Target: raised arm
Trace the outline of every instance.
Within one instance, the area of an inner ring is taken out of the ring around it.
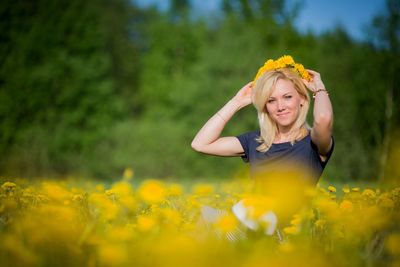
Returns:
[[[243,149],[238,139],[234,136],[226,137],[219,137],[226,124],[238,110],[252,103],[251,99],[252,81],[240,89],[238,93],[229,101],[214,115],[209,119],[196,135],[191,144],[193,149],[199,152],[212,155],[223,156],[240,156],[244,154]]]
[[[306,85],[308,89],[315,93],[315,99],[313,113],[314,120],[313,125],[311,132],[311,138],[313,142],[317,145],[319,154],[323,157],[320,157],[324,160],[323,156],[328,153],[332,145],[331,134],[332,136],[333,116],[333,112],[331,102],[327,92],[325,86],[322,81],[319,73],[311,70],[306,70],[311,74],[311,78],[310,82],[303,80]]]

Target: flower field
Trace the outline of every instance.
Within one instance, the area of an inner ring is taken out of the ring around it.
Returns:
[[[132,174],[128,169],[122,180],[105,189],[103,184],[87,184],[76,187],[65,181],[46,181],[28,182],[22,178],[2,181],[0,191],[0,266],[267,266],[400,266],[400,187],[384,189],[351,187],[337,188],[310,187],[267,185],[275,194],[263,194],[252,189],[254,185],[249,181],[237,179],[227,182],[187,185],[156,180],[132,181]],[[254,223],[256,229],[250,229],[232,213],[232,207],[242,199],[246,218]],[[274,211],[278,219],[276,226],[271,225],[271,221],[260,219],[269,211]],[[204,206],[219,213],[211,220],[203,216]],[[272,229],[273,234],[267,234],[266,229]]]

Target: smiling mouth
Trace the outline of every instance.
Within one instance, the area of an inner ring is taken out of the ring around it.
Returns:
[[[282,117],[280,116],[285,116],[289,114],[289,112],[285,113],[279,114],[276,116]]]

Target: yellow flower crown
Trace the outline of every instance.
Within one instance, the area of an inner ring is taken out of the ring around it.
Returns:
[[[289,68],[293,70],[302,78],[308,80],[306,81],[310,81],[310,77],[311,78],[309,74],[302,64],[295,63],[292,57],[288,55],[284,55],[275,61],[272,59],[267,60],[264,65],[259,69],[257,74],[253,82],[253,87],[259,77],[259,76],[265,72],[276,69],[283,68]]]

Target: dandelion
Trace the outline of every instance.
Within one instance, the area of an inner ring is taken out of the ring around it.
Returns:
[[[153,229],[157,225],[157,221],[154,217],[150,216],[140,216],[137,220],[137,227],[140,231],[145,232],[147,232]]]
[[[342,188],[342,190],[345,194],[349,194],[350,193],[350,189],[346,187],[347,188]]]
[[[302,219],[300,215],[299,214],[295,214],[297,215],[294,215],[294,219],[290,221],[291,225],[296,226],[298,226],[302,221]]]
[[[177,196],[177,197],[181,196],[183,191],[182,187],[178,184],[172,184],[168,187],[167,192],[167,194],[170,196]]]
[[[110,189],[111,190],[106,190],[105,193],[107,196],[113,196],[115,194],[114,190]]]
[[[385,193],[379,196],[379,205],[385,208],[393,208],[395,204],[393,200],[391,199],[389,194],[387,193]]]
[[[328,189],[330,192],[336,192],[336,188],[332,186],[329,186]]]
[[[1,187],[3,190],[9,192],[7,191],[12,191],[16,189],[17,185],[15,183],[9,182],[5,182]]]
[[[373,190],[369,189],[365,189],[362,193],[363,196],[366,196],[370,198],[375,198],[376,196],[376,194]]]
[[[194,193],[200,196],[207,196],[214,192],[214,187],[212,185],[208,184],[198,184],[200,185],[195,185],[193,189]]]
[[[353,192],[357,192],[361,189],[359,187],[355,187],[353,188],[352,189]]]
[[[99,192],[103,192],[104,190],[104,186],[102,184],[98,184],[97,186],[96,184],[96,190]]]
[[[165,191],[164,186],[161,182],[154,180],[145,180],[141,185],[137,191],[139,197],[145,202],[149,204],[155,203],[159,203],[163,201],[166,193],[166,189]]]
[[[314,225],[318,228],[323,228],[326,223],[326,220],[321,219],[317,219],[319,220],[315,221]]]
[[[236,227],[238,222],[235,216],[234,215],[229,213],[229,214],[222,216],[217,222],[216,227],[221,230],[224,234],[229,232],[233,232],[234,231]]]
[[[132,195],[126,195],[119,197],[119,201],[121,205],[130,211],[134,211],[136,207],[137,203],[135,199]]]
[[[294,245],[288,242],[284,242],[286,243],[282,243],[279,247],[280,251],[285,252],[291,252],[296,248],[293,246]]]
[[[398,209],[400,205],[400,187],[388,191],[375,189],[354,190],[346,186],[342,188],[344,195],[336,196],[332,187],[304,189],[299,186],[291,187],[293,183],[263,184],[265,191],[259,192],[250,191],[251,187],[241,181],[230,182],[226,184],[192,184],[193,193],[183,193],[183,186],[177,183],[168,184],[155,180],[144,180],[135,192],[130,183],[122,179],[105,192],[103,185],[84,183],[85,187],[68,187],[68,183],[54,182],[39,183],[41,187],[30,186],[24,189],[17,183],[6,182],[0,185],[0,258],[0,262],[6,266],[22,266],[51,265],[54,258],[69,265],[76,262],[94,266],[123,266],[127,265],[148,266],[188,266],[193,265],[206,266],[213,265],[217,254],[222,265],[322,266],[327,262],[334,266],[348,265],[346,255],[353,255],[350,264],[364,266],[366,258],[374,257],[374,265],[398,266],[400,237]],[[313,199],[301,208],[285,213],[278,211],[288,205],[281,203],[289,200],[289,207],[298,203],[303,198],[292,198],[296,193],[303,193]],[[200,212],[203,205],[214,206],[217,210],[215,219],[205,224]],[[380,248],[370,254],[370,245]],[[280,238],[278,243],[274,238]]]
[[[42,192],[53,201],[62,202],[67,199],[71,199],[72,197],[72,193],[58,185],[54,183],[42,183],[42,188],[43,186]]]
[[[125,182],[118,182],[120,183],[115,183],[112,188],[112,192],[113,192],[119,196],[127,196],[131,194],[132,194],[132,188],[130,184]]]
[[[177,226],[181,224],[182,220],[182,218],[181,214],[177,211],[173,209],[169,208],[162,210],[162,214],[165,219],[167,223]]]
[[[133,169],[131,168],[126,168],[123,173],[123,179],[128,181],[131,180],[134,174]]]
[[[299,232],[297,227],[295,226],[291,226],[283,228],[283,231],[288,234],[294,235],[298,233]]]
[[[117,244],[106,243],[106,244],[101,245],[98,250],[98,257],[101,264],[107,266],[115,266],[122,265],[127,259],[128,255],[123,245]]]
[[[347,200],[343,200],[340,205],[339,208],[344,211],[347,212],[351,212],[353,209],[353,203]]]

